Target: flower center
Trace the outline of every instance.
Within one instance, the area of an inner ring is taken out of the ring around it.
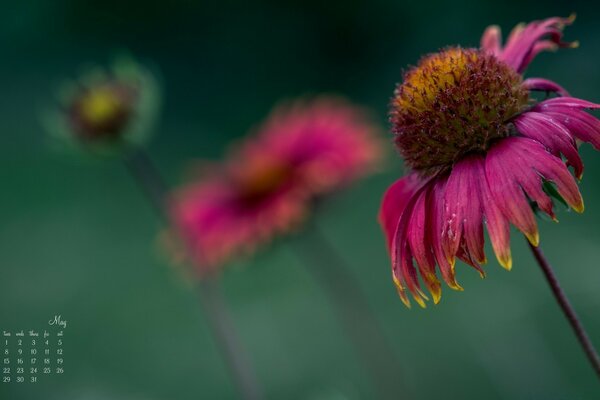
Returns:
[[[507,65],[490,54],[474,49],[450,48],[422,59],[418,65],[407,72],[403,83],[397,87],[391,106],[391,117],[396,144],[409,166],[427,175],[449,167],[468,152],[485,152],[493,140],[510,135],[508,121],[526,106],[528,101],[528,91],[522,87],[522,77]]]
[[[282,188],[290,176],[291,170],[287,165],[277,160],[271,160],[263,157],[252,159],[246,164],[244,169],[235,171],[234,175],[234,179],[239,186],[240,199],[245,203],[251,205],[261,201]]]
[[[113,137],[118,136],[127,123],[131,113],[131,104],[133,100],[133,92],[128,88],[120,86],[116,84],[105,84],[91,88],[80,94],[73,104],[72,115],[72,119],[76,127],[85,138],[93,138],[101,136]]]

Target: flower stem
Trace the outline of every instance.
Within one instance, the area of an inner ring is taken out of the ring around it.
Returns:
[[[212,276],[201,280],[199,284],[199,295],[201,304],[206,314],[209,325],[220,352],[233,377],[234,382],[243,398],[247,400],[258,400],[264,397],[256,379],[256,375],[247,357],[245,349],[236,333],[231,316],[217,281]],[[124,158],[124,162],[128,170],[167,227],[170,223],[168,208],[168,191],[167,186],[157,168],[144,150],[138,149]]]
[[[403,384],[400,364],[394,355],[394,351],[366,299],[360,284],[352,274],[343,258],[314,222],[310,231],[299,240],[295,240],[295,252],[304,265],[323,288],[329,296],[336,316],[353,343],[356,352],[364,367],[370,375],[381,398],[387,399],[410,398]]]
[[[545,276],[547,281],[550,286],[555,297],[573,330],[591,364],[600,379],[600,358],[586,331],[569,301],[566,295],[562,289],[554,272],[540,248],[532,245],[528,242],[534,256]]]

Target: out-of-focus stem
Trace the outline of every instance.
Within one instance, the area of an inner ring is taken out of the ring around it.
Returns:
[[[328,295],[332,304],[335,314],[347,333],[364,368],[370,376],[380,397],[386,399],[410,399],[403,381],[401,367],[395,356],[394,351],[373,312],[358,282],[346,264],[343,258],[320,230],[316,223],[313,223],[310,230],[303,237],[296,241],[295,251],[298,257]]]
[[[223,297],[217,280],[211,277],[207,277],[199,282],[199,293],[200,301],[208,320],[210,328],[221,355],[232,375],[234,383],[243,399],[248,400],[258,400],[264,397],[248,358],[245,349],[237,335],[229,310]],[[168,189],[158,169],[144,150],[139,149],[125,157],[124,162],[128,170],[158,214],[166,225],[170,226],[170,221],[168,209]]]

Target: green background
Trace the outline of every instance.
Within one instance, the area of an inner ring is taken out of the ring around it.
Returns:
[[[57,313],[67,320],[64,376],[40,377],[38,384],[0,384],[1,399],[135,399],[236,399],[236,393],[215,347],[194,291],[169,265],[156,242],[161,225],[119,161],[73,158],[52,150],[38,120],[39,112],[50,104],[61,79],[72,76],[88,63],[106,63],[115,51],[126,50],[159,69],[164,89],[164,110],[149,150],[172,184],[177,184],[191,159],[217,159],[229,144],[259,122],[279,99],[325,91],[344,94],[354,101],[371,107],[384,125],[388,101],[404,67],[415,63],[421,55],[451,44],[477,47],[482,30],[492,22],[501,25],[505,33],[517,22],[578,12],[576,24],[567,29],[566,39],[581,40],[581,48],[538,56],[526,75],[555,79],[576,96],[600,102],[600,12],[592,2],[453,1],[276,1],[59,1],[26,1],[0,7],[0,329],[38,329]],[[457,275],[466,292],[458,293],[444,287],[442,303],[424,310],[403,308],[390,279],[389,262],[375,217],[382,192],[404,172],[390,145],[387,168],[328,203],[315,218],[357,276],[401,363],[408,393],[397,393],[398,399],[599,399],[600,387],[521,237],[513,232],[514,269],[509,273],[501,269],[490,254],[486,280],[462,264]],[[270,399],[373,399],[373,390],[323,292],[293,253],[294,240],[283,241],[253,258],[228,267],[221,282],[237,326]],[[593,339],[600,345],[600,265],[600,157],[587,144],[581,148],[586,170],[581,188],[587,206],[583,216],[561,210],[558,224],[541,220],[541,243]]]

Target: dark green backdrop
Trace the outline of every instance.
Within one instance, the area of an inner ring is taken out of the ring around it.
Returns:
[[[81,160],[51,151],[37,118],[63,77],[73,75],[88,62],[106,62],[114,52],[125,49],[160,69],[165,92],[163,115],[149,150],[175,185],[189,159],[218,157],[229,143],[258,122],[279,98],[328,91],[342,93],[373,108],[384,124],[387,102],[404,66],[416,62],[420,55],[450,44],[477,46],[482,29],[495,22],[506,32],[517,22],[578,12],[578,21],[566,30],[567,39],[580,39],[581,48],[538,57],[527,74],[555,79],[577,96],[600,102],[600,12],[593,2],[453,1],[266,1],[44,1],[0,5],[0,330],[41,327],[55,313],[69,320],[65,348],[65,375],[43,378],[36,384],[0,384],[0,398],[10,400],[131,399],[138,400],[235,398],[236,393],[215,348],[193,292],[170,267],[156,245],[159,222],[119,162]],[[445,288],[443,302],[434,308],[406,310],[397,297],[390,278],[388,259],[375,217],[382,192],[403,171],[390,146],[388,168],[328,204],[318,216],[318,223],[350,263],[402,361],[405,375],[415,399],[599,399],[600,388],[521,237],[513,234],[514,269],[508,274],[490,257],[485,281],[465,266],[458,266],[458,277],[466,292],[458,293]],[[373,393],[324,295],[284,242],[252,260],[231,266],[221,281],[240,331],[270,399],[370,399]],[[600,344],[600,247],[600,155],[585,145],[582,152],[587,169],[581,187],[586,203],[586,214],[559,213],[560,224],[540,221],[542,244],[594,340]]]

